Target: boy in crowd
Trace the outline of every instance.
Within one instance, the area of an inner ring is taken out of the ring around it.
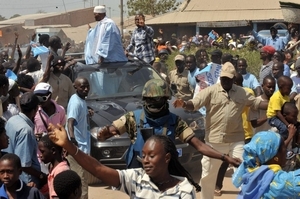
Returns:
[[[279,90],[274,93],[270,99],[267,111],[267,116],[270,126],[276,127],[281,135],[286,139],[288,136],[287,127],[292,126],[294,124],[290,124],[282,114],[281,109],[284,104],[285,103],[290,101],[289,95],[291,91],[293,84],[293,82],[290,77],[286,76],[280,76],[277,81]]]
[[[54,190],[53,183],[55,176],[64,171],[69,170],[69,167],[67,161],[64,161],[62,157],[62,148],[56,145],[49,139],[49,135],[42,136],[38,144],[39,149],[41,153],[41,160],[46,164],[50,163],[50,166],[48,178],[49,198],[52,199],[52,198],[56,198],[57,196],[56,192]]]
[[[81,180],[77,173],[71,170],[67,170],[60,173],[54,178],[54,189],[59,199],[80,199],[82,191],[81,188]]]
[[[0,198],[3,199],[17,198],[30,199],[44,199],[44,197],[39,191],[37,188],[28,186],[22,181],[19,178],[22,172],[20,159],[17,155],[13,154],[6,154],[0,158],[0,178],[1,182],[3,182],[2,186],[0,188]]]

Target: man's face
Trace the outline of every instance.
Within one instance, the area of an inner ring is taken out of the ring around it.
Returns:
[[[274,38],[277,36],[277,29],[273,28],[270,29],[270,33],[273,39]]]
[[[140,27],[144,27],[145,25],[145,18],[144,17],[140,15],[136,15],[135,18],[135,22],[136,26]]]
[[[277,52],[275,52],[273,56],[273,58],[274,60],[282,62],[283,60],[282,61],[282,56]]]
[[[195,69],[196,68],[196,64],[195,59],[191,57],[187,57],[185,64],[186,62],[186,68],[191,72],[193,72]]]
[[[20,167],[19,169],[14,166],[12,161],[8,160],[4,160],[0,162],[0,179],[6,187],[11,187],[15,182],[19,180],[19,177],[22,171]]]
[[[178,72],[181,73],[184,71],[185,66],[185,62],[184,61],[176,60],[175,63],[176,67]]]
[[[275,81],[268,79],[266,80],[265,80],[262,86],[263,91],[268,98],[270,98],[273,94],[274,93],[276,84]]]
[[[268,53],[263,50],[261,50],[260,53],[260,59],[265,59],[268,55]]]
[[[277,79],[281,76],[283,75],[283,65],[280,63],[275,63],[272,68],[272,73],[273,77]]]
[[[76,89],[79,96],[85,98],[87,95],[88,97],[89,89],[90,91],[90,86],[88,81],[84,79],[81,79],[77,82],[75,82],[75,89]]]
[[[96,21],[101,21],[104,17],[103,13],[94,13],[95,22]]]
[[[220,81],[221,85],[222,86],[224,90],[229,91],[231,89],[234,82],[234,78],[230,79],[232,78],[224,77],[220,77]]]
[[[245,61],[241,60],[239,60],[237,64],[237,68],[239,72],[239,73],[244,74],[248,73],[247,72],[246,67],[247,69],[247,63]]]
[[[50,105],[51,101],[51,93],[48,93],[44,94],[36,94],[37,98],[38,97],[42,108],[44,107],[48,107]]]

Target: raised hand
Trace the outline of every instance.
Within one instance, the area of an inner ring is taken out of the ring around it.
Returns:
[[[65,128],[61,125],[60,124],[54,125],[50,123],[48,127],[49,137],[53,143],[64,148],[67,148],[68,145],[72,144],[72,143],[68,138],[67,132],[66,132]]]

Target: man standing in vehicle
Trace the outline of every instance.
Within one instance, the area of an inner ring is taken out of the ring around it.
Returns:
[[[120,32],[114,21],[106,16],[106,10],[104,6],[96,6],[94,9],[94,15],[95,19],[98,23],[94,29],[90,28],[88,32],[84,53],[85,53],[85,58],[86,64],[94,64],[106,62],[120,62],[129,60],[125,56],[121,39]]]
[[[129,46],[126,49],[125,53],[127,53],[133,51],[133,52],[138,58],[143,60],[151,65],[153,64],[155,58],[154,55],[154,46],[153,42],[154,30],[149,26],[145,25],[145,16],[142,14],[137,14],[135,17],[135,23],[137,27],[133,32]]]

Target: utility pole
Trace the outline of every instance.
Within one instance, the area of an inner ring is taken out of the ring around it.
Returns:
[[[124,29],[123,31],[124,27],[123,10],[123,0],[120,0],[120,10],[121,18],[120,22],[121,28],[121,34],[123,40],[124,38]]]

